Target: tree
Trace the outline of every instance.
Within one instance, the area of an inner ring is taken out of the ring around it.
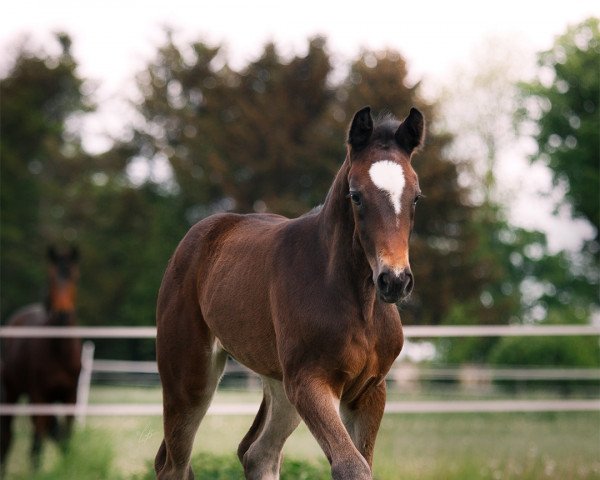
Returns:
[[[323,39],[317,38],[310,41],[307,55],[286,60],[281,58],[274,43],[266,45],[260,57],[238,72],[232,70],[223,60],[220,47],[211,47],[196,41],[186,53],[174,43],[172,33],[168,31],[166,44],[160,48],[158,57],[140,77],[140,86],[144,99],[140,109],[146,124],[137,130],[134,141],[143,157],[151,160],[160,156],[169,162],[190,223],[216,211],[233,209],[244,212],[268,210],[290,215],[298,215],[306,208],[307,200],[312,201],[316,192],[321,194],[327,187],[332,168],[319,154],[322,139],[320,123],[331,96],[327,81],[331,68]]]
[[[62,200],[71,193],[64,189],[66,180],[81,163],[81,151],[77,137],[70,135],[65,121],[72,116],[90,110],[90,104],[81,92],[82,80],[76,73],[76,64],[70,52],[71,42],[67,35],[57,34],[55,38],[63,50],[57,57],[30,52],[25,43],[21,46],[11,69],[1,83],[1,99],[2,119],[0,143],[2,158],[0,165],[0,214],[3,222],[0,231],[0,273],[1,279],[0,304],[2,318],[19,306],[40,298],[43,279],[45,243],[64,242],[70,238],[70,232],[62,222],[64,215]]]
[[[306,55],[283,59],[274,44],[267,44],[259,57],[238,71],[231,70],[219,49],[197,41],[189,49],[175,44],[172,33],[167,32],[166,44],[161,47],[157,58],[139,78],[144,99],[139,108],[146,122],[136,133],[131,148],[151,163],[157,156],[168,160],[176,183],[173,195],[180,197],[183,210],[178,215],[190,223],[218,210],[269,211],[292,216],[301,214],[323,200],[333,177],[344,158],[347,123],[356,109],[368,104],[382,113],[384,108],[401,115],[415,104],[424,111],[431,124],[436,125],[436,109],[418,96],[419,85],[407,85],[407,65],[398,52],[363,52],[349,67],[347,75],[337,83],[330,81],[331,65],[324,39],[310,39]],[[419,207],[411,256],[417,277],[425,282],[404,308],[407,323],[442,323],[456,303],[473,302],[472,317],[492,323],[502,322],[509,318],[504,304],[482,305],[478,299],[488,284],[496,282],[498,257],[476,262],[472,252],[488,239],[488,233],[471,228],[475,211],[469,200],[469,192],[458,184],[457,162],[448,159],[445,150],[453,137],[430,128],[426,149],[415,161],[427,199]]]
[[[527,115],[538,126],[535,136],[539,149],[533,160],[547,162],[554,173],[554,183],[566,183],[568,188],[566,198],[572,205],[575,213],[584,217],[596,228],[596,243],[600,237],[600,203],[598,198],[600,145],[600,113],[599,109],[600,83],[598,72],[600,68],[600,19],[590,18],[571,28],[557,38],[552,48],[539,54],[539,79],[523,86],[523,92],[530,105]]]
[[[478,253],[489,239],[489,232],[473,227],[478,213],[471,201],[471,191],[458,183],[460,161],[447,153],[454,136],[441,126],[437,105],[427,103],[419,94],[419,84],[409,85],[407,79],[408,70],[404,60],[397,52],[389,51],[376,52],[364,51],[352,65],[341,87],[337,107],[347,119],[357,107],[370,103],[376,110],[388,109],[399,114],[406,113],[413,104],[423,111],[428,122],[425,148],[413,160],[425,198],[419,203],[411,245],[411,264],[414,271],[417,286],[409,302],[402,306],[404,323],[437,324],[448,322],[457,306],[469,304],[469,309],[462,309],[460,323],[505,323],[510,316],[505,305],[501,303],[483,305],[479,300],[488,285],[498,283],[498,269],[501,259],[492,255],[485,258]]]
[[[512,225],[507,219],[507,197],[496,180],[497,164],[503,161],[516,161],[514,147],[523,137],[514,129],[515,115],[523,101],[519,91],[519,83],[524,73],[511,56],[489,57],[487,48],[476,64],[475,70],[460,72],[460,82],[452,81],[452,94],[447,94],[444,105],[446,122],[458,141],[452,151],[461,152],[461,146],[466,146],[475,152],[468,164],[461,167],[470,184],[476,185],[475,192],[482,191],[472,199],[479,207],[471,227],[479,231],[480,242],[472,257],[476,262],[491,269],[490,278],[495,279],[485,286],[479,301],[489,305],[504,304],[504,309],[492,309],[509,314],[508,320],[514,323],[586,323],[597,307],[598,272],[580,255],[563,252],[553,253],[548,250],[545,235],[541,232],[529,231]],[[506,340],[488,339],[444,340],[442,350],[447,361],[455,363],[467,360],[486,361],[489,355],[498,360],[497,352],[506,344],[512,344]],[[471,316],[468,302],[457,304],[449,320],[462,323]],[[528,105],[544,105],[543,101],[536,97]],[[597,174],[596,170],[594,201],[597,206]],[[598,153],[593,161],[598,169]],[[467,97],[473,102],[464,102]],[[569,101],[561,98],[560,102]]]
[[[266,44],[257,58],[238,70],[230,67],[221,47],[198,42],[179,46],[170,31],[158,51],[157,56],[138,77],[141,100],[137,105],[141,118],[130,141],[118,142],[108,152],[92,157],[82,150],[77,132],[66,128],[67,120],[89,108],[66,41],[62,56],[55,58],[23,54],[3,83],[2,186],[2,283],[3,313],[38,297],[42,273],[41,256],[45,242],[77,240],[82,249],[82,280],[80,292],[80,318],[84,324],[140,325],[153,323],[155,298],[165,264],[177,243],[192,223],[217,211],[270,212],[298,216],[323,201],[330,184],[345,155],[347,125],[354,111],[368,103],[383,115],[386,109],[403,116],[413,104],[423,111],[428,121],[427,145],[413,160],[426,199],[419,204],[411,247],[411,262],[418,285],[410,301],[400,307],[406,324],[473,323],[505,323],[522,319],[533,322],[559,313],[574,321],[586,320],[595,284],[588,266],[566,271],[567,257],[548,253],[543,235],[511,227],[496,199],[493,167],[463,183],[463,167],[472,159],[449,147],[462,131],[440,123],[440,104],[424,101],[418,84],[408,84],[408,68],[402,56],[393,51],[364,51],[339,75],[333,76],[326,40],[318,37],[308,40],[305,54],[283,57],[274,44]],[[100,354],[140,357],[152,351],[133,341],[126,345],[98,344]],[[493,343],[480,342],[463,349],[462,358],[485,358]],[[490,150],[484,156],[492,166],[502,141],[487,134],[482,144]],[[493,119],[486,124],[470,118],[483,134],[498,131]],[[148,177],[135,177],[132,173],[140,165],[148,167]],[[473,195],[479,184],[486,186],[486,195]],[[50,95],[38,95],[46,88]]]
[[[185,227],[174,221],[173,211],[179,209],[179,200],[152,185],[137,187],[132,184],[127,173],[127,165],[135,152],[118,143],[107,153],[94,157],[87,154],[81,146],[78,117],[91,110],[91,103],[83,91],[84,80],[77,75],[77,65],[70,52],[70,42],[68,36],[58,35],[63,51],[55,57],[23,47],[17,52],[14,65],[2,81],[1,190],[1,304],[3,321],[16,309],[29,303],[43,300],[46,245],[77,244],[82,252],[80,265],[81,277],[78,298],[78,316],[80,323],[90,325],[145,325],[153,323],[155,299],[165,263],[156,259],[167,259],[185,231]],[[139,351],[150,355],[153,346],[136,342],[97,342],[98,354],[133,356]]]

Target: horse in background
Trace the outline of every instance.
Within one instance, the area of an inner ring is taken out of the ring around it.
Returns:
[[[31,404],[45,404],[56,403],[75,404],[78,380],[81,368],[81,340],[74,338],[6,338],[2,344],[1,383],[2,403],[15,404],[22,395],[26,395]],[[64,251],[59,251],[50,246],[47,251],[48,267],[48,293],[44,304],[34,304],[26,306],[17,311],[7,322],[7,326],[15,327],[76,326],[75,306],[79,271],[79,250],[74,247]],[[47,435],[59,442],[64,450],[72,429],[73,416],[67,416],[63,425],[56,416],[32,416],[34,431],[31,453],[33,467],[37,469],[40,464],[42,442]],[[4,415],[0,417],[0,465],[4,468],[8,451],[12,440],[12,416]]]

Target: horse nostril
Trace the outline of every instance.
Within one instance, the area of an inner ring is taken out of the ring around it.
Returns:
[[[412,274],[411,271],[407,271],[402,273],[402,292],[404,296],[405,296],[409,295],[412,291],[414,284],[414,279]]]
[[[382,272],[378,277],[377,281],[377,285],[380,292],[386,293],[389,291],[390,287],[390,274],[387,272]]]
[[[397,273],[387,270],[381,272],[377,278],[377,289],[382,299],[387,302],[396,302],[400,299],[408,296],[412,292],[414,281],[411,271],[407,268]]]

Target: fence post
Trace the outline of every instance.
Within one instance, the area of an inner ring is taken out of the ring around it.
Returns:
[[[78,381],[77,391],[76,412],[77,410],[76,419],[81,426],[85,426],[86,414],[89,396],[94,357],[95,345],[92,341],[87,341],[82,344],[81,363],[81,369]]]

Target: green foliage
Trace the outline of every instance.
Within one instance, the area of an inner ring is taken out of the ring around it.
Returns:
[[[481,281],[470,260],[470,248],[479,241],[469,227],[475,217],[475,211],[468,201],[468,192],[459,186],[456,162],[444,153],[451,139],[449,135],[436,131],[436,106],[429,104],[421,98],[418,85],[409,85],[407,79],[407,64],[400,54],[393,51],[372,52],[364,51],[352,64],[349,73],[340,86],[337,94],[336,111],[344,112],[343,117],[347,123],[357,108],[369,103],[377,111],[391,111],[401,115],[407,112],[412,105],[416,105],[424,113],[427,123],[426,145],[413,159],[414,168],[418,172],[421,189],[425,196],[418,206],[411,243],[411,264],[417,285],[408,302],[401,306],[404,324],[438,324],[444,321],[453,303],[462,302],[478,294],[481,288]]]
[[[181,50],[168,35],[166,44],[159,50],[158,57],[139,78],[140,89],[145,98],[140,108],[147,125],[136,132],[132,147],[148,158],[166,157],[172,169],[186,218],[189,224],[219,210],[234,210],[244,212],[268,210],[289,215],[299,215],[315,202],[321,200],[343,155],[343,132],[337,139],[336,157],[323,155],[321,133],[328,130],[322,125],[332,92],[326,81],[331,69],[322,38],[310,40],[307,54],[287,61],[281,58],[274,44],[266,45],[261,56],[239,71],[232,70],[227,64],[217,67],[223,60],[219,47],[210,47],[200,42],[194,43],[185,61]]]
[[[596,368],[600,367],[600,346],[596,337],[570,337],[505,337],[498,340],[490,351],[488,361],[495,365],[520,366],[542,366],[585,367]],[[543,324],[585,323],[585,320],[574,318],[572,309],[566,306],[552,308]]]
[[[81,265],[82,279],[78,296],[79,322],[90,325],[136,325],[153,323],[156,294],[166,261],[186,229],[173,213],[178,209],[179,200],[152,185],[134,186],[129,182],[125,169],[132,152],[119,145],[103,155],[91,157],[82,150],[78,131],[73,128],[79,116],[91,109],[90,102],[83,92],[83,80],[77,76],[77,66],[70,53],[68,37],[59,35],[57,39],[66,50],[54,57],[41,52],[31,53],[24,46],[17,54],[14,65],[2,82],[1,186],[0,190],[2,226],[0,233],[1,316],[3,321],[20,306],[44,299],[45,247],[50,244],[77,244],[82,252]],[[99,342],[97,353],[103,356],[108,349],[116,356],[153,357],[153,345],[132,340],[124,342]]]
[[[600,66],[600,18],[590,18],[568,29],[566,33],[557,38],[552,48],[539,56],[540,73],[545,77],[536,82],[523,86],[524,94],[535,102],[536,109],[531,113],[538,126],[536,137],[539,149],[536,159],[546,161],[554,172],[555,183],[566,181],[568,189],[567,198],[572,204],[576,213],[586,218],[596,227],[596,240],[600,230],[600,206],[598,199],[600,144],[600,112],[599,108],[600,80],[598,73]]]
[[[413,104],[423,110],[429,122],[435,125],[435,106],[428,104],[419,94],[418,85],[408,85],[406,61],[395,51],[363,52],[351,63],[347,75],[335,83],[331,78],[331,61],[323,38],[309,40],[306,55],[283,59],[274,44],[267,44],[259,57],[237,72],[229,67],[219,48],[196,42],[187,51],[175,44],[169,33],[157,58],[138,79],[144,99],[139,109],[147,124],[137,131],[129,148],[148,158],[166,158],[172,168],[185,219],[190,223],[211,213],[227,210],[246,212],[267,211],[293,216],[301,214],[323,201],[335,173],[344,159],[347,125],[356,109],[369,103],[378,112],[390,111],[403,116]],[[443,321],[452,303],[465,301],[480,293],[482,280],[492,282],[471,258],[470,249],[480,242],[479,233],[468,226],[474,221],[474,210],[468,201],[468,193],[458,185],[456,164],[443,154],[451,138],[431,127],[428,134],[427,147],[414,160],[426,198],[418,208],[411,257],[417,281],[426,280],[427,286],[416,290],[409,303],[403,306],[405,323],[437,324]]]
[[[452,136],[439,129],[436,106],[422,99],[418,84],[409,84],[407,62],[395,51],[363,51],[348,64],[348,72],[333,76],[333,61],[324,38],[310,38],[304,54],[284,57],[274,44],[266,44],[258,57],[237,70],[229,65],[221,47],[198,42],[181,46],[169,31],[154,60],[137,76],[141,99],[136,107],[142,119],[128,141],[118,142],[104,155],[91,156],[82,150],[75,119],[91,108],[71,54],[69,37],[59,37],[64,52],[56,57],[21,51],[2,84],[2,226],[0,240],[2,319],[20,305],[42,299],[44,246],[49,243],[78,243],[82,252],[79,315],[81,323],[91,325],[152,325],[156,295],[167,260],[190,224],[213,213],[225,211],[255,212],[270,211],[295,217],[323,201],[330,184],[345,155],[346,130],[352,114],[363,105],[404,115],[413,104],[425,113],[429,126],[426,147],[413,159],[425,198],[419,205],[411,245],[411,263],[418,286],[409,301],[401,306],[404,324],[477,323],[495,324],[543,318],[556,310],[564,321],[585,321],[593,309],[598,273],[583,260],[548,253],[543,235],[514,228],[507,223],[500,208],[490,203],[476,208],[468,189],[458,183],[458,159],[448,157]],[[97,342],[97,356],[143,359],[154,356],[151,342]],[[495,342],[467,342],[457,351],[450,342],[443,349],[451,359],[483,359]],[[134,165],[146,165],[152,172],[146,179],[134,180],[130,173]],[[165,180],[156,174],[162,169],[170,173]]]
[[[600,367],[600,357],[597,340],[593,338],[577,337],[538,337],[534,338],[518,337],[506,337],[497,342],[489,355],[489,362],[494,365],[527,366],[554,366],[559,365],[563,367]]]
[[[52,241],[56,231],[56,224],[63,212],[61,205],[67,196],[60,190],[68,173],[64,167],[78,162],[80,154],[77,143],[68,139],[65,122],[70,115],[90,109],[81,93],[82,80],[76,74],[76,66],[70,52],[70,42],[65,35],[56,35],[64,50],[55,58],[44,58],[34,55],[23,45],[10,72],[1,82],[1,104],[2,118],[0,144],[2,160],[0,164],[0,215],[2,222],[0,233],[0,277],[2,287],[0,291],[0,310],[2,317],[22,305],[39,299],[44,268],[42,263],[33,259],[42,259],[46,241]]]

